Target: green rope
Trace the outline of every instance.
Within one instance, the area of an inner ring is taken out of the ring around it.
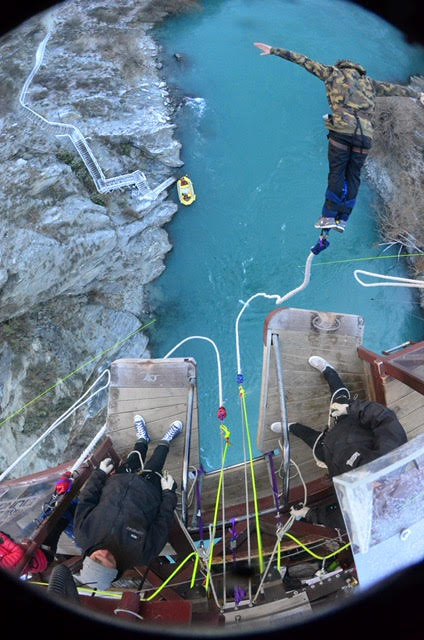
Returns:
[[[263,573],[264,569],[264,563],[263,554],[261,533],[259,519],[258,499],[256,485],[256,481],[253,460],[253,453],[250,432],[248,421],[246,402],[245,396],[246,392],[242,385],[239,386],[239,391],[242,402],[243,413],[248,444],[250,464],[252,487],[254,500],[256,529],[259,559],[259,565],[260,573]]]
[[[330,554],[325,556],[321,556],[316,554],[295,537],[289,533],[285,531],[284,535],[288,537],[294,541],[298,544],[307,552],[316,559],[321,560],[325,560],[330,558],[336,555],[342,551],[348,548],[351,544],[350,542],[346,544]]]
[[[354,262],[371,260],[384,259],[404,257],[415,257],[420,256],[424,258],[424,253],[414,253],[410,254],[396,254],[384,255],[377,256],[363,257],[348,259],[333,261],[314,262],[315,266],[320,265],[329,265],[347,263]],[[304,265],[298,265],[299,268],[303,268]]]
[[[144,329],[148,327],[156,321],[156,318],[145,325],[139,328],[99,354],[95,356],[61,379],[27,403],[10,415],[1,421],[0,422],[0,427],[4,424],[23,411],[42,397],[85,367],[96,360],[123,343]]]
[[[224,472],[225,462],[228,449],[230,445],[230,441],[229,439],[231,434],[227,427],[221,423],[220,428],[225,439],[225,445],[223,453],[219,478],[213,521],[212,534],[210,541],[210,547],[208,563],[208,568],[209,570],[206,578],[205,589],[208,592],[209,587],[213,554],[215,533],[218,515],[219,504],[222,488]],[[225,555],[225,540],[223,540],[223,551]]]

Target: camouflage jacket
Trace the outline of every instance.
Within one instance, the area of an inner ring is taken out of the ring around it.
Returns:
[[[328,101],[332,110],[332,115],[326,122],[327,128],[340,133],[362,135],[372,138],[373,134],[373,119],[375,108],[375,98],[379,96],[403,96],[417,98],[421,97],[419,93],[405,86],[384,82],[379,82],[366,75],[366,70],[359,64],[345,59],[336,65],[325,65],[298,53],[285,49],[271,48],[271,53],[302,66],[308,71],[322,80],[325,84]]]

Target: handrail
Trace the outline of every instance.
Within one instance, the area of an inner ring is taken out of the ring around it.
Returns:
[[[289,482],[290,460],[290,444],[288,428],[287,412],[285,400],[285,393],[280,349],[279,344],[279,338],[278,334],[272,334],[271,341],[274,351],[277,373],[277,377],[280,403],[282,434],[282,439],[283,445],[282,449],[284,474],[283,481],[283,506],[286,506],[288,502]]]
[[[375,353],[361,346],[358,347],[357,351],[359,358],[369,363],[371,367],[373,381],[378,401],[385,405],[385,395],[384,391],[383,378],[387,376],[391,376],[424,396],[424,380],[416,376],[405,368],[398,365],[395,361],[401,359],[407,354],[413,353],[419,349],[423,349],[424,345],[424,340],[405,347],[402,351],[383,356]]]
[[[33,449],[77,410],[91,400],[96,395],[109,386],[110,382],[110,373],[108,369],[105,369],[100,375],[80,398],[47,428],[47,430],[38,438],[4,471],[0,475],[0,481],[2,481]],[[102,386],[90,395],[88,395],[105,374],[107,377],[107,382]]]
[[[182,520],[185,527],[187,524],[187,491],[189,468],[190,455],[191,441],[192,421],[194,398],[194,391],[195,387],[193,379],[191,380],[188,398],[186,420],[185,440],[184,447],[182,482]]]

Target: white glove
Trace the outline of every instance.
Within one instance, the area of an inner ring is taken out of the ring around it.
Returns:
[[[347,415],[348,410],[349,406],[348,404],[343,404],[335,402],[331,404],[330,409],[330,413],[331,417],[336,418],[337,418],[343,415]]]
[[[420,97],[419,99],[422,105],[424,106],[424,92],[421,92]]]
[[[163,491],[166,490],[171,490],[175,491],[177,487],[177,485],[172,476],[166,471],[165,471],[162,478],[161,479],[161,486]]]
[[[114,465],[111,458],[106,458],[100,462],[99,468],[107,475],[111,473],[114,468]]]

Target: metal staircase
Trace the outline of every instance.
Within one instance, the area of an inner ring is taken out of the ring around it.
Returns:
[[[164,189],[175,181],[175,178],[169,178],[152,190],[149,186],[145,174],[139,170],[107,179],[81,131],[75,125],[49,121],[35,111],[25,102],[27,93],[32,80],[42,64],[44,57],[46,46],[50,36],[49,31],[37,48],[35,64],[23,86],[19,99],[20,103],[29,119],[44,129],[58,137],[68,137],[84,163],[98,191],[104,193],[128,187],[136,187],[142,200],[146,197],[153,199]]]

